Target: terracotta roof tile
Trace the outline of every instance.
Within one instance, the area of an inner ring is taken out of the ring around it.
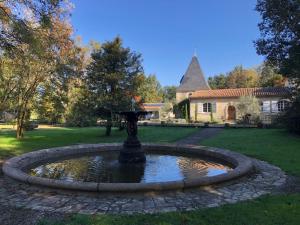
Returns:
[[[206,90],[202,90],[194,92],[190,97],[191,99],[206,98],[215,98],[234,97],[239,97],[243,96],[252,95],[257,97],[278,96],[285,96],[290,94],[291,93],[291,89],[286,87],[267,87],[265,88],[247,88],[227,89]]]

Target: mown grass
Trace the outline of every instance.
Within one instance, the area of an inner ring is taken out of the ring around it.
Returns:
[[[83,128],[58,128],[44,129],[38,129],[34,131],[25,132],[25,137],[21,140],[17,140],[15,137],[15,131],[11,130],[0,130],[0,159],[4,159],[9,157],[18,155],[38,149],[84,143],[100,143],[123,142],[127,136],[126,131],[120,131],[117,129],[113,129],[111,136],[104,136],[105,129],[101,127]],[[174,142],[179,139],[183,138],[199,130],[196,128],[182,128],[178,129],[173,127],[139,127],[139,139],[143,142],[156,142],[161,143]]]
[[[200,144],[204,145],[225,148],[245,154],[250,156],[256,158],[267,161],[270,163],[278,166],[290,174],[295,175],[300,177],[300,136],[292,135],[283,130],[277,129],[226,129],[216,137],[204,141]]]
[[[267,196],[254,200],[232,205],[227,205],[216,208],[199,210],[192,212],[172,213],[168,213],[152,215],[141,215],[143,214],[129,216],[123,215],[114,216],[110,215],[92,216],[80,215],[76,215],[63,221],[41,221],[39,225],[299,225],[300,219],[300,195],[292,194],[291,195],[273,196]]]

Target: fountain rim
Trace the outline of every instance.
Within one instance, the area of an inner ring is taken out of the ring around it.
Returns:
[[[202,177],[191,179],[177,181],[142,183],[101,183],[91,182],[67,181],[31,176],[25,172],[26,168],[31,168],[31,166],[43,162],[47,162],[47,160],[60,159],[64,157],[76,157],[99,152],[116,151],[120,151],[123,147],[121,143],[111,143],[109,144],[85,144],[44,149],[24,154],[10,159],[4,162],[2,170],[5,175],[16,180],[29,184],[44,186],[49,188],[64,189],[80,191],[105,192],[120,192],[153,191],[176,190],[210,185],[232,180],[245,175],[253,171],[253,164],[251,159],[241,154],[224,149],[204,146],[184,145],[162,144],[149,144],[145,143],[141,145],[145,152],[155,152],[187,154],[192,154],[199,157],[209,157],[213,159],[220,160],[233,166],[233,169],[226,173],[209,177]]]

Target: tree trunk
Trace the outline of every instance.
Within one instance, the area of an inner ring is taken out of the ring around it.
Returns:
[[[123,131],[125,128],[125,124],[123,122],[121,117],[118,117],[118,127],[119,131]]]
[[[106,128],[106,136],[110,136],[111,134],[112,123],[112,119],[111,116],[107,119]]]
[[[24,134],[24,129],[25,117],[25,113],[22,109],[19,113],[18,111],[17,119],[17,123],[16,138],[19,139],[23,138]]]

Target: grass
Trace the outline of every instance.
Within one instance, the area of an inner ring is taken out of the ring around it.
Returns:
[[[113,216],[109,215],[91,216],[77,215],[63,221],[42,221],[39,225],[122,225],[285,225],[289,224],[298,225],[300,221],[300,195],[296,195],[269,196],[246,202],[209,209],[203,209],[192,212],[174,213],[168,213],[153,215],[142,215],[142,214],[130,216]]]
[[[113,128],[111,136],[108,137],[104,135],[105,129],[100,127],[84,128],[63,128],[55,127],[57,128],[42,129],[38,129],[34,131],[26,132],[24,139],[18,141],[15,137],[15,131],[11,130],[0,130],[0,160],[13,156],[19,155],[27,152],[39,149],[83,143],[100,143],[123,142],[127,135],[125,130],[119,131]],[[185,128],[177,129],[173,127],[163,127],[159,128],[155,127],[139,127],[139,139],[144,142],[157,142],[161,143],[174,142],[179,139],[183,138],[197,131],[199,129],[193,128]]]
[[[292,135],[283,130],[275,129],[227,129],[214,138],[206,140],[200,144],[204,145],[225,148],[245,154],[252,157],[267,161],[270,163],[278,166],[290,174],[295,175],[300,177],[300,137]]]

